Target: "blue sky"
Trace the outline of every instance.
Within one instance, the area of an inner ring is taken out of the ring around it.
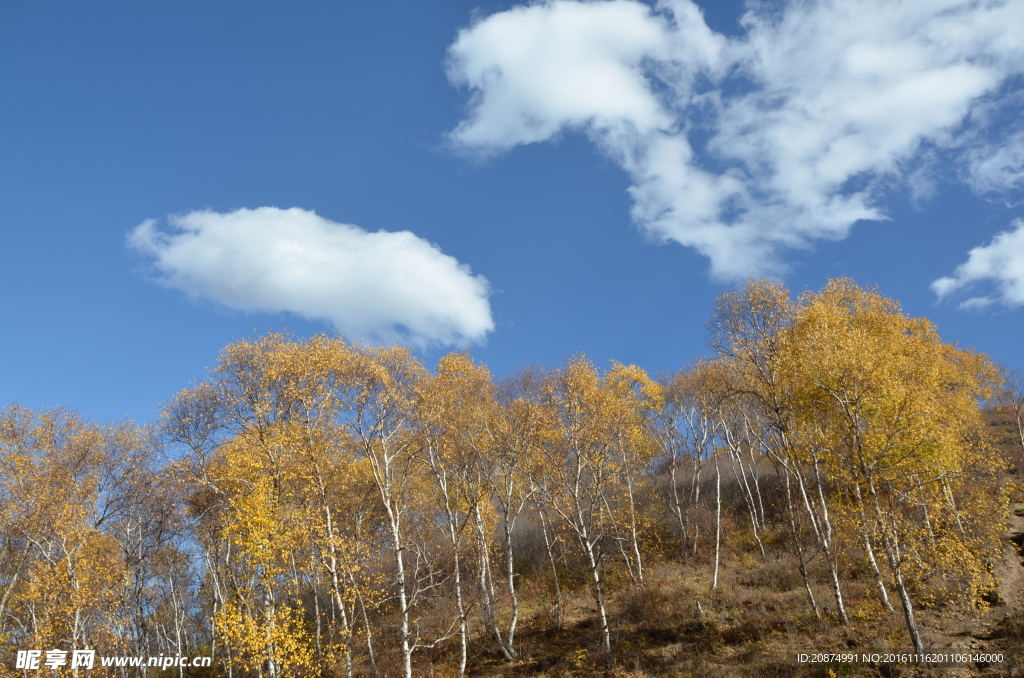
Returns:
[[[1024,2],[850,1],[757,4],[617,1],[532,4],[457,2],[6,3],[0,10],[0,278],[5,290],[0,403],[67,406],[97,419],[155,420],[161,402],[202,375],[229,341],[280,329],[304,336],[341,329],[357,340],[410,342],[428,362],[466,345],[498,375],[532,363],[555,365],[581,350],[598,362],[634,362],[654,372],[675,370],[707,352],[704,324],[717,294],[746,275],[775,274],[795,290],[820,289],[829,277],[849,276],[901,300],[908,312],[933,318],[945,339],[983,351],[1014,368],[1024,368],[1019,340],[1024,324],[1024,142]]]

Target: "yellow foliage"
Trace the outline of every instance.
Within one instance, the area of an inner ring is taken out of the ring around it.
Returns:
[[[232,649],[231,662],[237,669],[255,672],[273,663],[277,674],[283,678],[308,675],[314,672],[316,665],[316,654],[311,635],[307,629],[300,606],[282,606],[275,609],[253,608],[232,603],[228,603],[218,610],[213,620],[217,632]]]

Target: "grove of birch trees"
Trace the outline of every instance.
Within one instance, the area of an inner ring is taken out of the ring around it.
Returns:
[[[62,409],[36,412],[14,405],[0,413],[0,649],[6,658],[23,648],[95,649],[110,655],[213,655],[214,666],[188,675],[275,678],[298,676],[419,676],[436,664],[439,675],[465,675],[476,656],[517,659],[523,622],[542,608],[559,628],[569,592],[587,590],[596,611],[595,640],[608,668],[616,662],[615,619],[607,603],[613,586],[643,586],[654,564],[701,564],[709,596],[719,587],[728,543],[759,560],[791,563],[809,613],[835,626],[854,623],[847,591],[850,577],[870,579],[871,604],[901,619],[914,650],[924,650],[918,622],[921,610],[945,606],[976,609],[989,589],[1007,504],[999,461],[988,440],[981,409],[1000,394],[1001,375],[984,355],[942,342],[930,321],[905,315],[896,302],[846,280],[834,280],[823,291],[794,298],[780,284],[757,280],[722,295],[709,326],[711,356],[675,374],[655,376],[636,366],[613,363],[604,371],[581,355],[554,369],[532,368],[498,379],[467,353],[447,354],[431,370],[408,348],[359,345],[331,335],[302,340],[276,334],[229,344],[205,379],[176,394],[155,426],[94,424]]]

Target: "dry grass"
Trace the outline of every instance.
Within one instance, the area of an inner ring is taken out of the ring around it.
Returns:
[[[918,622],[929,649],[1002,653],[1006,659],[1002,665],[920,669],[909,665],[873,665],[869,663],[807,664],[796,661],[799,653],[878,653],[911,651],[901,612],[886,611],[879,600],[873,579],[866,570],[847,570],[842,573],[850,624],[839,624],[821,562],[817,563],[812,587],[823,614],[820,619],[812,613],[798,565],[788,550],[785,531],[766,532],[762,537],[770,556],[762,561],[752,540],[733,538],[725,547],[717,591],[710,590],[712,564],[706,548],[698,558],[679,563],[677,552],[662,553],[662,561],[648,566],[645,585],[634,585],[623,568],[609,565],[607,599],[616,665],[612,673],[605,671],[597,609],[590,592],[588,571],[578,563],[564,562],[559,565],[564,602],[564,625],[557,629],[550,572],[540,553],[532,553],[521,581],[521,619],[516,643],[521,658],[510,662],[501,657],[480,628],[474,628],[469,675],[480,678],[516,677],[569,678],[613,676],[617,678],[836,677],[840,676],[948,678],[974,676],[1024,677],[1024,525],[1022,521],[1012,533],[1013,548],[996,574],[1003,582],[988,616],[944,608],[918,609]],[[456,676],[452,645],[418,654],[416,676]],[[1017,520],[1024,521],[1024,504],[1020,504]],[[1017,475],[1014,479],[1019,494],[1024,486]],[[744,535],[739,528],[729,534]]]
[[[638,586],[623,582],[608,596],[616,664],[612,675],[620,678],[770,676],[881,676],[946,675],[936,671],[918,673],[908,667],[876,667],[865,664],[818,666],[797,663],[796,656],[802,652],[881,652],[907,648],[907,636],[897,615],[886,613],[866,594],[851,606],[854,621],[846,628],[829,618],[817,619],[807,604],[802,582],[791,577],[789,563],[745,563],[738,557],[735,570],[722,570],[718,591],[710,592],[708,570],[703,564],[684,565],[665,563],[652,568],[644,585]],[[596,609],[586,590],[578,590],[567,596],[565,624],[561,630],[553,628],[552,618],[540,608],[527,615],[519,634],[520,659],[509,663],[496,656],[478,656],[472,664],[472,677],[535,676],[542,678],[579,678],[605,675]],[[820,586],[819,600],[827,600],[827,590]]]
[[[515,677],[570,678],[613,676],[620,678],[742,677],[809,677],[862,676],[869,677],[1024,676],[1024,608],[999,603],[987,617],[942,608],[918,609],[918,621],[927,646],[933,650],[1002,652],[1007,659],[1001,666],[922,669],[907,665],[874,665],[867,663],[813,665],[796,661],[799,653],[865,653],[910,652],[910,644],[901,613],[883,609],[872,577],[865,571],[844,571],[843,588],[851,623],[845,627],[838,621],[824,571],[816,569],[813,589],[822,611],[821,619],[813,615],[796,561],[779,548],[764,561],[746,544],[731,544],[724,554],[717,591],[710,590],[711,559],[704,557],[680,563],[666,558],[647,567],[645,585],[634,585],[622,567],[609,566],[607,600],[616,666],[610,674],[605,670],[598,613],[587,583],[587,571],[571,569],[563,580],[564,624],[557,629],[550,572],[539,568],[520,580],[521,617],[515,644],[522,655],[511,663],[498,654],[477,619],[473,629],[468,675],[481,678]],[[439,648],[416,653],[416,676],[429,677],[456,676],[455,639]],[[450,618],[451,610],[441,610],[440,618]],[[385,668],[380,674],[397,675]]]

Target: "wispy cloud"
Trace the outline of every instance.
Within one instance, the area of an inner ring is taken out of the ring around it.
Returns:
[[[941,300],[950,297],[968,297],[958,305],[962,308],[979,308],[998,303],[1013,307],[1024,305],[1024,220],[1018,219],[1011,223],[1013,230],[1002,232],[993,237],[990,243],[970,250],[967,261],[956,268],[953,276],[940,278],[932,283],[931,287]],[[986,283],[995,290],[987,295],[973,294],[978,288]]]
[[[790,3],[777,12],[767,3],[757,5],[743,17],[744,35],[730,39],[709,29],[698,7],[689,0],[661,0],[653,7],[631,0],[584,1],[558,0],[522,6],[483,18],[460,32],[449,50],[449,81],[472,92],[466,118],[449,134],[454,146],[468,152],[494,155],[520,144],[543,142],[566,130],[583,131],[631,174],[634,221],[656,237],[695,248],[710,259],[713,274],[725,278],[781,271],[785,249],[807,247],[817,240],[844,238],[856,221],[885,219],[882,192],[902,185],[916,197],[928,193],[930,159],[938,153],[953,160],[977,191],[1019,189],[1024,138],[1000,139],[1001,128],[970,115],[980,106],[995,107],[1016,93],[1009,78],[1024,71],[1024,3],[1014,1],[934,0],[840,0]]]
[[[128,234],[129,246],[151,257],[162,284],[240,311],[291,312],[310,319],[326,320],[351,338],[418,345],[458,345],[482,340],[494,327],[488,301],[489,283],[433,244],[408,232],[368,232],[352,225],[336,223],[305,210],[266,207],[223,213],[200,211],[168,217],[169,230],[161,230],[153,219],[142,223]]]
[[[1006,137],[1001,144],[983,143],[969,150],[967,156],[969,163],[968,181],[972,189],[979,193],[1018,194],[1024,189],[1024,130]]]

